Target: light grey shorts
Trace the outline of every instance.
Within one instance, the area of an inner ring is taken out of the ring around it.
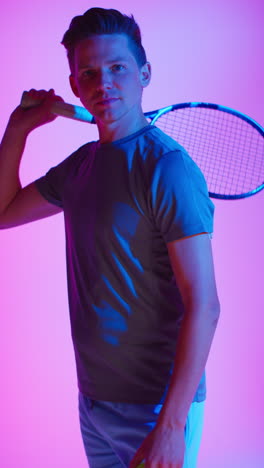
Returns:
[[[139,447],[144,439],[154,427],[162,405],[116,403],[103,401],[92,400],[79,393],[79,410],[81,431],[85,450],[90,468],[127,468],[136,451]],[[198,403],[194,402],[191,406],[188,415],[185,428],[185,436],[186,448],[183,468],[196,468],[198,454],[202,432],[204,409],[204,402]]]

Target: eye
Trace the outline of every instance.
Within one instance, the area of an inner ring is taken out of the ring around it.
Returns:
[[[115,64],[111,67],[112,71],[118,71],[116,72],[123,71],[125,68],[125,66],[121,64]]]
[[[94,76],[95,72],[95,71],[91,69],[86,69],[88,70],[84,70],[82,73],[82,76],[86,78],[90,78],[90,77]]]

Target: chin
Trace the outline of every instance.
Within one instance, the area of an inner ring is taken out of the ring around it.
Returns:
[[[109,114],[108,115],[104,113],[99,115],[94,116],[97,124],[108,125],[110,125],[118,122],[122,119],[123,115]]]

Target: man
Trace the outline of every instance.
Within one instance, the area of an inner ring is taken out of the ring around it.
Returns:
[[[78,378],[80,421],[85,450],[91,468],[124,467],[134,468],[144,460],[146,468],[195,468],[200,439],[205,393],[204,369],[219,315],[210,240],[213,209],[202,174],[183,148],[158,129],[148,124],[141,107],[142,90],[150,83],[151,70],[141,43],[140,31],[133,17],[128,17],[115,10],[93,8],[73,19],[62,41],[68,52],[71,88],[82,103],[95,117],[99,133],[99,141],[86,144],[40,179],[22,189],[18,176],[19,164],[28,134],[35,128],[55,119],[50,110],[54,101],[61,99],[53,92],[30,90],[30,95],[40,104],[29,110],[18,107],[11,116],[1,145],[0,164],[0,226],[6,229],[64,211],[67,251],[67,266],[70,315]]]

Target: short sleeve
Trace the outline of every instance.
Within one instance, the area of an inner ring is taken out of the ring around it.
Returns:
[[[214,206],[209,197],[206,182],[202,173],[193,160],[182,149],[165,154],[158,162],[153,175],[150,190],[150,202],[152,210],[152,214],[156,227],[160,231],[166,243],[179,239],[204,232],[213,233],[213,222]]]
[[[89,149],[90,144],[86,144],[80,148],[59,164],[56,166],[51,168],[45,175],[38,179],[34,182],[38,190],[45,199],[51,203],[63,208],[64,204],[64,197],[66,184],[70,182],[72,177],[78,172],[79,168],[82,163],[83,159],[87,156]]]
[[[40,193],[45,199],[51,203],[63,208],[63,198],[62,194],[63,190],[62,190],[64,179],[64,177],[58,166],[52,168],[43,176],[35,181],[35,185]]]

